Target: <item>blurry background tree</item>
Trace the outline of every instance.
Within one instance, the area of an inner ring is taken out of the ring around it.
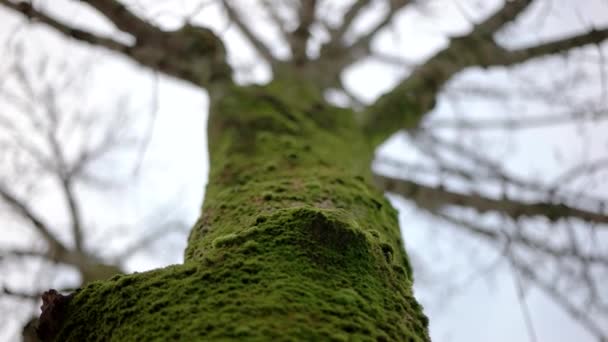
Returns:
[[[378,150],[374,167],[377,183],[401,210],[405,240],[415,267],[417,292],[431,317],[431,331],[436,340],[520,340],[524,335],[532,341],[554,340],[605,341],[608,337],[608,211],[606,204],[608,177],[607,68],[608,3],[600,1],[535,0],[527,1],[430,0],[426,1],[390,0],[323,1],[270,0],[248,1],[124,1],[132,11],[170,31],[187,22],[205,24],[223,37],[240,82],[264,82],[283,60],[302,58],[328,63],[328,98],[341,105],[362,108],[395,86],[421,104],[424,120],[395,135]],[[122,122],[125,106],[87,112],[80,105],[72,118],[58,105],[69,92],[60,85],[75,74],[61,69],[47,75],[48,85],[27,75],[48,69],[46,59],[22,64],[20,54],[9,64],[11,89],[22,88],[18,96],[2,88],[2,108],[22,109],[3,113],[0,123],[8,142],[2,146],[3,167],[0,188],[5,212],[15,221],[29,224],[39,240],[9,239],[3,246],[3,268],[13,268],[16,260],[41,259],[70,266],[80,272],[81,280],[68,279],[63,270],[44,270],[53,277],[45,282],[20,279],[23,265],[14,272],[5,272],[5,296],[30,298],[50,286],[73,287],[96,276],[95,265],[106,264],[116,270],[133,248],[112,247],[107,255],[93,248],[112,241],[98,238],[102,226],[88,226],[99,214],[97,203],[86,213],[75,194],[74,184],[101,184],[92,166],[112,151],[125,149],[120,132],[136,132]],[[16,11],[58,28],[43,12],[74,27],[83,27],[126,43],[130,40],[75,1],[37,1],[32,8],[5,0],[0,3],[13,12],[0,13],[20,29],[29,28],[16,39],[27,40],[37,35],[48,37],[48,31],[29,29],[30,22],[21,20]],[[504,301],[501,312],[519,311],[521,322],[482,322],[470,313],[472,306],[488,307]],[[63,198],[66,217],[44,214],[43,201],[30,194],[50,180],[57,188],[48,199],[51,207]],[[399,121],[376,116],[377,123],[397,130]],[[61,129],[75,135],[82,144],[59,139]],[[191,91],[187,86],[162,77],[158,82]],[[185,95],[174,95],[165,113],[182,101]],[[88,93],[89,84],[75,88],[77,99]],[[484,298],[478,280],[486,280],[491,285]],[[122,81],[127,73],[105,79],[111,85]],[[155,89],[138,83],[130,76],[135,89]],[[116,55],[105,54],[103,58],[120,65]],[[309,29],[302,40],[297,38],[302,27]],[[522,332],[504,332],[513,324]],[[569,325],[556,309],[577,325]],[[84,70],[75,63],[76,77]],[[145,72],[131,66],[133,75]],[[499,326],[492,332],[480,328]],[[27,269],[41,266],[29,262]],[[150,97],[163,96],[150,90]],[[187,184],[199,184],[193,177]],[[100,91],[89,93],[96,99]]]
[[[138,175],[137,171],[147,144],[151,126],[145,124],[145,120],[153,122],[154,116],[137,118],[141,126],[143,122],[147,131],[139,132],[135,129],[132,109],[127,97],[108,99],[102,104],[103,97],[90,93],[92,56],[60,61],[46,56],[26,53],[19,41],[9,40],[5,46],[0,91],[3,107],[0,116],[0,156],[3,167],[0,179],[0,202],[4,221],[3,238],[0,245],[0,271],[2,275],[2,292],[0,296],[0,311],[5,318],[0,323],[0,328],[12,334],[16,334],[14,324],[31,314],[34,320],[39,314],[40,294],[49,288],[70,289],[126,271],[125,264],[135,254],[141,252],[158,240],[176,232],[187,233],[187,225],[174,217],[170,207],[155,210],[154,215],[139,218],[138,224],[150,227],[147,232],[137,232],[126,217],[119,217],[114,210],[101,207],[91,197],[105,194],[116,195],[125,189]],[[35,336],[32,323],[28,323],[22,333]],[[103,246],[115,243],[122,244],[121,248],[109,250]],[[128,238],[121,243],[120,234]]]

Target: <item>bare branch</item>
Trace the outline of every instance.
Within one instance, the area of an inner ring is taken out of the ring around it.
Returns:
[[[558,204],[549,202],[527,202],[506,198],[496,199],[474,193],[464,194],[451,191],[440,186],[436,187],[421,184],[413,181],[375,174],[374,179],[379,188],[385,191],[399,194],[416,202],[418,206],[432,210],[450,205],[476,209],[479,213],[495,212],[504,214],[514,219],[518,219],[522,217],[545,217],[553,222],[570,217],[579,219],[587,222],[608,224],[608,215],[589,211],[573,207],[562,203]]]
[[[16,291],[12,289],[7,288],[6,286],[2,286],[2,293],[5,295],[27,300],[33,300],[37,301],[40,300],[42,295],[46,290],[40,290],[40,292],[32,292]],[[57,291],[61,292],[72,292],[77,289],[71,288],[63,288]]]
[[[368,32],[357,39],[356,41],[346,48],[351,54],[360,58],[369,54],[371,50],[371,43],[378,33],[392,23],[394,18],[399,12],[401,10],[411,3],[411,0],[389,0],[389,7],[388,11],[382,20],[381,20]]]
[[[280,16],[277,10],[275,5],[273,4],[271,0],[262,0],[262,4],[269,15],[270,19],[280,32],[284,40],[287,41],[290,34],[287,29],[284,21]]]
[[[83,227],[82,223],[80,205],[77,199],[73,188],[73,184],[71,179],[67,178],[60,179],[62,190],[68,205],[68,210],[70,214],[71,222],[71,227],[72,237],[74,241],[76,251],[81,252],[83,251]]]
[[[344,34],[339,32],[334,33],[335,37],[322,47],[319,60],[324,61],[330,59],[332,71],[337,74],[341,73],[343,69],[365,57],[372,55],[371,43],[378,33],[384,29],[393,22],[394,17],[404,8],[412,2],[409,0],[390,0],[388,10],[384,17],[366,33],[359,37],[352,44],[347,45],[342,41],[337,39]],[[367,1],[356,2],[347,12],[346,16],[357,15],[363,7],[367,6]]]
[[[398,56],[391,55],[375,51],[371,51],[369,57],[371,58],[390,65],[396,67],[403,68],[412,69],[418,65],[413,61],[408,60],[405,58]]]
[[[331,38],[329,44],[340,44],[343,40],[345,34],[351,26],[354,21],[360,14],[363,8],[364,8],[370,4],[370,0],[357,0],[353,5],[349,7],[345,14],[343,16],[341,25],[337,28],[330,31]]]
[[[481,238],[487,242],[496,245],[500,245],[506,242],[510,244],[509,248],[516,246],[524,246],[528,249],[548,256],[555,259],[571,259],[583,264],[593,264],[602,265],[608,268],[608,255],[589,251],[584,253],[567,246],[552,246],[547,238],[543,238],[533,237],[520,231],[510,231],[496,229],[484,226],[470,220],[459,218],[436,209],[432,208],[432,211],[426,210],[431,214],[437,218],[452,224],[454,228]]]
[[[570,37],[545,43],[530,47],[513,50],[509,50],[502,48],[496,44],[492,48],[488,48],[488,53],[478,60],[478,64],[490,66],[507,66],[525,62],[532,59],[554,54],[562,53],[583,46],[593,44],[598,44],[608,39],[608,28],[599,30],[593,29],[591,31]]]
[[[42,293],[30,293],[19,291],[15,291],[6,287],[7,286],[2,286],[2,292],[3,294],[8,296],[26,300],[39,300]]]
[[[434,107],[437,94],[445,82],[458,72],[469,66],[483,64],[479,62],[479,56],[487,55],[488,45],[492,48],[496,46],[492,36],[495,32],[523,12],[532,2],[531,0],[516,0],[512,1],[506,1],[505,5],[496,13],[474,27],[467,36],[452,39],[448,47],[438,53],[413,71],[411,75],[386,94],[380,97],[370,108],[363,124],[373,144],[378,144],[395,131],[395,124],[404,129],[417,127],[423,116]]]
[[[30,19],[34,19],[52,28],[66,36],[120,53],[143,65],[175,77],[189,81],[198,86],[209,86],[211,82],[219,83],[231,82],[231,70],[226,60],[226,52],[222,41],[209,29],[201,27],[186,25],[179,30],[171,32],[153,31],[145,31],[146,35],[138,38],[135,45],[131,46],[75,28],[59,21],[37,10],[30,4],[26,2],[13,3],[8,0],[0,0],[0,4]],[[88,1],[92,3],[99,3],[101,8],[115,15],[114,20],[124,27],[138,31],[145,23],[136,21],[123,5],[110,4],[116,2],[108,1]],[[132,27],[123,22],[129,18],[135,20]]]
[[[433,211],[431,214],[451,224],[450,226],[479,237],[489,243],[502,249],[506,246],[506,252],[504,253],[514,269],[551,298],[556,304],[560,306],[573,318],[578,321],[588,330],[599,338],[605,337],[604,332],[594,321],[590,310],[585,310],[576,303],[576,294],[571,290],[560,289],[558,278],[549,279],[541,276],[541,272],[547,272],[549,268],[531,266],[534,262],[534,265],[550,263],[555,266],[557,277],[567,277],[571,282],[582,286],[588,291],[589,299],[595,301],[601,301],[601,297],[597,297],[594,289],[598,280],[589,278],[588,269],[588,264],[595,264],[604,267],[608,266],[608,255],[596,253],[590,251],[583,253],[580,249],[572,247],[575,237],[569,236],[570,246],[557,247],[551,244],[547,238],[534,238],[524,233],[522,227],[518,226],[513,229],[504,229],[505,223],[500,225],[501,229],[485,227],[471,220],[458,218],[441,211]],[[531,261],[529,255],[525,259],[517,256],[517,249],[523,248],[536,255]],[[572,263],[587,270],[582,274],[578,272],[572,272]],[[595,303],[594,306],[601,307],[602,303]],[[569,295],[563,295],[566,290]]]
[[[73,187],[73,180],[71,177],[72,173],[69,173],[63,150],[53,131],[47,133],[47,138],[51,147],[55,159],[59,165],[59,170],[54,170],[53,174],[58,180],[65,199],[67,203],[67,207],[71,221],[71,225],[72,237],[74,241],[76,250],[79,252],[83,251],[82,240],[82,220],[80,216],[80,208]],[[56,110],[51,103],[47,103],[47,110],[51,112]]]
[[[14,3],[7,0],[0,0],[0,4],[21,14],[31,20],[40,22],[47,25],[68,37],[94,45],[104,47],[108,49],[122,53],[126,52],[129,47],[119,42],[109,38],[105,38],[70,26],[55,19],[35,9],[32,5],[27,2],[21,1],[23,2]]]
[[[576,306],[571,298],[560,291],[550,282],[539,277],[532,267],[529,266],[522,261],[510,254],[509,258],[514,267],[518,269],[522,275],[531,281],[543,291],[550,296],[553,301],[567,311],[570,316],[580,323],[600,341],[606,341],[608,337],[603,331],[601,327],[596,324],[585,310]]]
[[[492,35],[519,16],[527,7],[533,3],[533,0],[505,0],[505,3],[502,8],[492,15],[487,18],[482,22],[474,26],[471,34],[485,36]]]
[[[45,258],[49,259],[52,257],[49,253],[26,249],[17,249],[11,248],[13,249],[0,249],[0,262],[3,258],[10,257],[16,257],[20,258],[24,257],[28,257]]]
[[[261,57],[265,59],[268,63],[273,64],[277,61],[266,45],[257,37],[246,23],[242,17],[238,12],[229,2],[229,0],[222,0],[222,4],[227,13],[228,17],[238,28],[242,32],[258,53]]]
[[[567,112],[559,114],[554,113],[550,114],[529,116],[515,119],[493,119],[459,120],[441,119],[425,122],[423,126],[429,129],[454,128],[466,130],[473,130],[498,129],[502,130],[523,129],[527,129],[552,126],[564,124],[570,124],[574,122],[580,122],[585,119],[598,121],[608,119],[608,111],[604,110],[584,110],[575,112]]]
[[[65,253],[66,249],[59,241],[51,231],[48,225],[31,210],[23,201],[19,199],[2,186],[0,184],[0,197],[8,204],[23,218],[30,222],[35,229],[44,239],[49,244],[49,248]]]
[[[451,173],[457,174],[461,178],[470,180],[485,173],[488,174],[484,177],[488,180],[498,181],[503,185],[509,184],[515,186],[521,190],[530,190],[553,199],[558,202],[569,202],[571,195],[556,186],[565,184],[553,182],[553,186],[544,184],[540,182],[525,179],[512,173],[507,171],[500,163],[485,156],[478,151],[463,144],[446,140],[435,135],[425,132],[417,136],[422,140],[427,140],[431,144],[439,147],[457,155],[470,163],[474,163],[476,171],[482,171],[474,175],[469,171],[459,168],[459,169],[446,165],[446,161],[439,157],[437,161],[443,164],[441,168]],[[576,196],[578,203],[586,203],[585,207],[601,208],[605,207],[606,202],[605,198],[588,195],[578,194]],[[422,147],[426,152],[429,148]],[[434,154],[430,150],[428,154]]]
[[[83,2],[94,8],[106,18],[112,22],[117,28],[125,32],[130,33],[139,39],[154,39],[154,36],[159,36],[160,32],[158,28],[143,20],[133,13],[124,5],[118,1],[112,0],[80,0]]]
[[[436,96],[445,82],[455,74],[470,66],[480,66],[484,67],[499,66],[509,66],[527,61],[531,59],[553,54],[565,52],[578,47],[591,44],[599,44],[608,38],[608,29],[594,30],[572,37],[545,43],[530,47],[513,50],[506,49],[498,45],[493,38],[493,34],[514,19],[526,9],[532,1],[521,0],[507,2],[502,9],[479,24],[466,36],[452,39],[448,47],[414,70],[412,74],[388,93],[378,99],[371,107],[367,118],[364,123],[374,142],[381,141],[394,131],[394,123],[401,123],[402,128],[416,128],[424,115],[434,107]]]
[[[512,266],[512,274],[514,281],[517,293],[518,300],[522,313],[528,334],[530,342],[536,342],[538,341],[536,332],[528,305],[526,301],[526,296],[524,288],[523,281],[520,276],[517,270]]]
[[[182,230],[187,231],[188,227],[184,223],[180,221],[171,221],[160,225],[151,231],[147,233],[142,237],[136,241],[132,243],[121,252],[116,255],[115,258],[118,261],[122,261],[127,259],[136,253],[146,248],[169,233],[173,231],[177,231]]]
[[[584,163],[573,167],[567,170],[557,177],[552,182],[555,186],[560,185],[571,182],[575,179],[582,175],[596,172],[602,169],[608,168],[608,158],[601,158],[592,162]]]
[[[315,19],[315,13],[317,4],[317,0],[300,1],[299,20],[299,25],[295,31],[291,34],[291,42],[293,53],[293,57],[297,65],[307,60],[306,48],[310,34],[310,28]]]

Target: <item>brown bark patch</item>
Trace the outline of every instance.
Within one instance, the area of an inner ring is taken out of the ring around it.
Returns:
[[[43,341],[53,341],[55,337],[58,333],[65,317],[68,302],[73,298],[74,293],[64,296],[54,289],[50,289],[42,294],[42,298],[41,313],[37,330],[38,337]]]

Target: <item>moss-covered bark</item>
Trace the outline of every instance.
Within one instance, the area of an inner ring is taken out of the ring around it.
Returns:
[[[212,101],[209,127],[211,170],[202,215],[191,231],[184,264],[139,274],[116,276],[108,281],[94,283],[78,291],[69,304],[58,340],[84,341],[177,340],[310,340],[428,341],[427,320],[412,294],[412,273],[400,238],[395,209],[370,184],[369,164],[372,152],[350,111],[329,106],[317,91],[304,82],[284,80],[262,87],[230,87]]]

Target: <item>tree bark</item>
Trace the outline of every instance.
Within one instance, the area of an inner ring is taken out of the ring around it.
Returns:
[[[357,125],[353,111],[334,107],[325,102],[319,89],[294,75],[278,76],[270,85],[244,87],[233,85],[211,95],[209,134],[211,169],[202,214],[190,233],[184,264],[132,275],[118,275],[106,281],[93,283],[77,291],[63,313],[57,313],[61,328],[54,338],[61,341],[194,340],[237,339],[266,341],[274,339],[324,341],[329,340],[428,341],[428,321],[412,293],[412,273],[399,231],[396,211],[372,184],[370,165],[374,150]]]

